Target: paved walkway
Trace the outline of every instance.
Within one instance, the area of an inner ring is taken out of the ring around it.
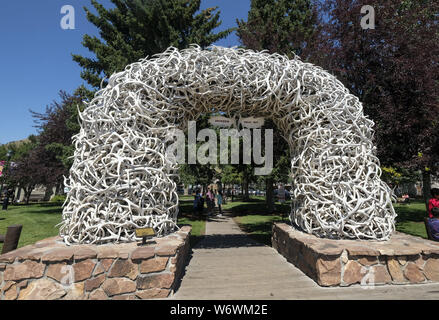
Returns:
[[[411,285],[392,285],[378,286],[371,289],[365,289],[358,285],[350,287],[325,288],[319,286],[272,248],[258,243],[247,237],[230,217],[220,217],[216,216],[209,219],[206,225],[206,236],[193,249],[193,253],[180,285],[172,299],[205,300],[232,300],[239,299],[243,300],[290,299],[439,299],[439,284]]]

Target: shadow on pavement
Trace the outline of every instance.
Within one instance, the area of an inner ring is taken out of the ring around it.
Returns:
[[[208,249],[227,248],[250,247],[255,247],[266,246],[263,244],[255,241],[244,234],[227,234],[223,235],[205,235],[202,240],[198,242],[194,248],[199,249]]]

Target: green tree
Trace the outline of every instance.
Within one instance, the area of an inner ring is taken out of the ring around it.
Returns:
[[[171,46],[181,49],[187,48],[191,44],[197,44],[204,48],[225,37],[234,29],[229,29],[216,33],[212,30],[221,25],[220,16],[220,11],[216,11],[217,7],[205,9],[199,12],[201,0],[110,0],[116,6],[110,10],[106,8],[96,0],[91,0],[92,4],[97,11],[97,15],[93,14],[89,9],[85,7],[87,19],[99,29],[101,38],[85,34],[82,44],[95,54],[96,58],[88,58],[73,53],[73,58],[83,69],[81,77],[94,87],[100,87],[102,77],[109,78],[115,71],[122,71],[129,64],[149,56],[162,52]]]
[[[267,50],[271,53],[285,54],[291,57],[295,54],[302,56],[306,54],[308,45],[316,33],[317,21],[317,15],[311,0],[252,0],[250,9],[247,21],[237,20],[238,26],[237,34],[244,47],[256,50]]]
[[[3,175],[3,181],[9,190],[13,190],[17,187],[23,189],[26,203],[28,203],[31,194],[36,185],[45,185],[52,170],[47,166],[48,158],[40,153],[42,149],[38,147],[38,136],[31,135],[22,142],[8,145],[8,149],[12,151],[12,155],[11,160]]]
[[[430,175],[439,171],[439,101],[439,2],[435,0],[406,0],[402,1],[384,0],[368,2],[375,9],[376,19],[376,29],[362,29],[360,25],[360,11],[365,2],[358,0],[347,1],[337,0],[326,0],[320,12],[327,17],[321,35],[322,61],[318,64],[332,72],[364,104],[364,111],[376,124],[375,142],[377,146],[377,153],[382,165],[422,172],[423,192],[427,205],[430,192]]]

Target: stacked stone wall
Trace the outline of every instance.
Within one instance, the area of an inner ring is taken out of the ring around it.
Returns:
[[[396,232],[389,241],[335,240],[319,238],[299,231],[286,224],[277,223],[273,225],[272,246],[290,262],[315,281],[321,286],[341,286],[362,285],[366,286],[390,284],[417,284],[433,282],[439,282],[439,243]]]
[[[184,226],[178,231],[165,237],[152,239],[142,246],[137,243],[109,244],[105,245],[78,245],[66,246],[59,237],[49,238],[0,256],[0,300],[54,300],[58,299],[75,300],[105,300],[109,299],[120,300],[153,299],[170,297],[181,279],[190,249],[189,238],[192,227]]]

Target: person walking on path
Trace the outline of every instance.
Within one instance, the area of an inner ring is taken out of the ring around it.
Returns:
[[[2,210],[7,210],[9,203],[10,192],[9,190],[5,192],[4,197],[3,203]]]
[[[197,190],[194,199],[194,205],[193,203],[194,208],[194,212],[201,216],[203,211],[203,206],[204,202],[203,201],[201,193],[200,195],[200,190]]]
[[[282,184],[279,186],[278,193],[278,200],[281,204],[285,203],[286,197],[286,193],[284,188]]]
[[[219,210],[219,216],[222,216],[222,210],[221,206],[223,201],[222,192],[220,191],[218,191],[218,193],[216,197],[217,197],[217,202]]]
[[[208,191],[206,197],[208,208],[208,215],[212,215],[213,213],[213,209],[215,205],[215,201],[214,196],[210,188],[208,188]]]
[[[434,207],[433,209],[432,207],[431,213],[433,217],[428,218],[427,222],[427,226],[430,230],[431,235],[435,241],[439,241],[439,209],[438,207]]]
[[[431,191],[432,198],[429,201],[428,206],[428,210],[429,218],[433,218],[432,209],[435,208],[439,208],[439,189],[437,188],[432,188]]]

